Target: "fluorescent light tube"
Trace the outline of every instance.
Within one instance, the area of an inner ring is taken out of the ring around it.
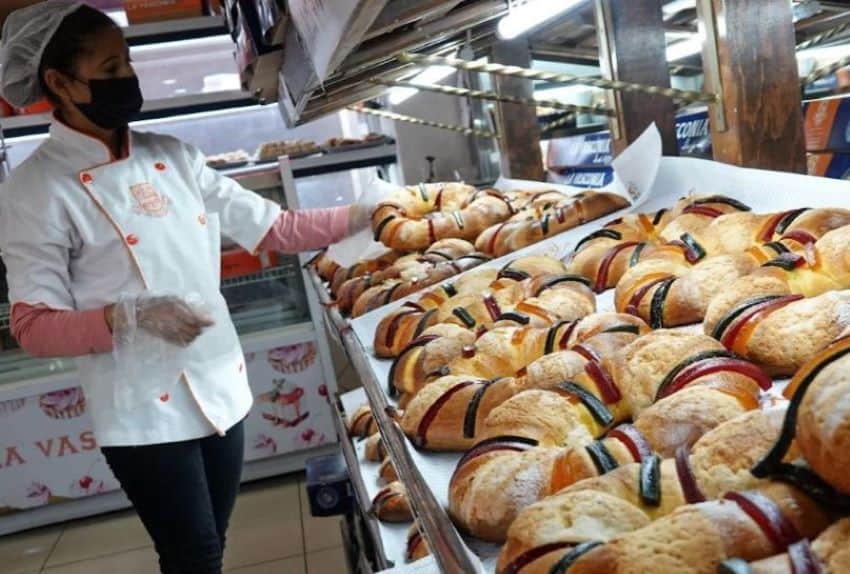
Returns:
[[[525,4],[512,8],[510,12],[499,21],[498,28],[498,34],[500,38],[508,40],[513,39],[565,13],[569,10],[585,2],[587,0],[530,0]]]

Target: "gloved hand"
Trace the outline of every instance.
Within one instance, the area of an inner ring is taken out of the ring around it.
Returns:
[[[179,297],[173,296],[144,294],[137,297],[124,298],[110,309],[110,322],[116,342],[131,340],[137,328],[151,335],[181,347],[187,347],[206,329],[215,323],[199,306],[194,305]]]
[[[348,223],[348,228],[349,234],[354,234],[370,226],[371,224],[371,215],[374,210],[374,205],[367,205],[358,203],[349,206]]]

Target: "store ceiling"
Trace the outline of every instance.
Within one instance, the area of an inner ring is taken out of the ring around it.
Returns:
[[[508,12],[508,0],[395,0],[388,3],[360,44],[356,46],[319,91],[315,92],[299,119],[299,123],[351,104],[380,95],[386,88],[372,84],[369,80],[376,78],[393,79],[409,76],[416,69],[398,61],[395,57],[399,52],[406,51],[443,55],[453,52],[468,42],[478,55],[485,54],[489,45],[496,41],[496,26],[498,19]],[[529,35],[532,54],[535,59],[587,64],[598,64],[598,47],[593,3],[588,1],[544,29]],[[805,0],[793,3],[799,42],[850,19],[850,2]],[[665,26],[671,45],[697,32],[696,0],[664,0]],[[684,75],[701,73],[700,54],[695,54],[675,62],[674,72]]]

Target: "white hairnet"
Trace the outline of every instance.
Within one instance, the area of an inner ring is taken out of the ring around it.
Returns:
[[[38,71],[44,50],[65,17],[83,5],[81,1],[63,0],[48,0],[14,11],[6,19],[3,27],[0,45],[0,92],[9,103],[17,107],[24,107],[35,103],[46,97],[39,84]]]

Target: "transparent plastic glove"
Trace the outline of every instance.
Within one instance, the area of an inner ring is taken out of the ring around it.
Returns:
[[[199,303],[178,297],[166,295],[142,295],[135,298],[123,298],[112,310],[113,337],[119,342],[125,339],[132,339],[138,329],[180,347],[185,347],[192,343],[206,328],[211,327],[213,323],[209,316],[202,308]]]
[[[391,194],[400,190],[399,186],[391,184],[374,177],[368,184],[364,186],[364,190],[350,207],[349,216],[349,234],[347,238],[329,247],[327,255],[339,264],[346,267],[354,264],[361,259],[368,259],[386,252],[387,248],[378,242],[374,241],[371,226],[371,216],[376,206]]]
[[[374,210],[374,205],[354,204],[349,207],[348,217],[349,235],[352,235],[371,226],[371,215]]]
[[[113,307],[111,316],[114,344],[111,377],[114,381],[114,406],[120,410],[131,410],[167,395],[178,382],[186,361],[186,348],[214,324],[199,295],[180,297],[156,294],[144,294],[136,297],[124,297]]]

